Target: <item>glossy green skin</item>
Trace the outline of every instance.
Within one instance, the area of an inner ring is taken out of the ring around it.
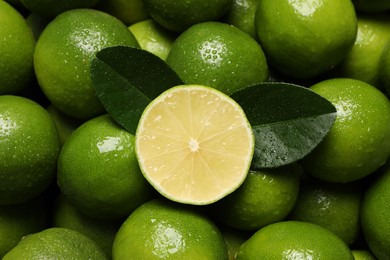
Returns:
[[[42,197],[40,195],[38,198],[24,203],[12,205],[0,206],[0,254],[0,259],[10,250],[17,245],[18,242],[26,235],[38,232],[44,229],[48,226],[48,213],[46,205]]]
[[[312,1],[306,0],[302,1],[280,0],[263,0],[258,2],[258,7],[256,13],[255,24],[259,40],[270,64],[274,66],[278,72],[293,78],[304,79],[309,79],[321,75],[341,62],[353,46],[357,33],[357,20],[354,8],[350,0],[320,0]]]
[[[343,79],[331,79],[320,82],[312,86],[311,89],[331,102],[337,108],[337,114],[336,121],[327,135],[323,140],[309,155],[305,157],[302,164],[305,170],[310,174],[325,181],[345,183],[357,180],[369,175],[385,163],[390,154],[390,102],[384,94],[374,87],[362,81],[351,79]]]
[[[390,18],[387,14],[366,15],[360,14],[358,17],[358,31],[357,38],[353,47],[344,60],[336,69],[336,75],[333,77],[340,77],[351,78],[361,80],[376,87],[381,90],[385,89],[380,79],[380,70],[384,67],[380,64],[383,51],[390,38]]]
[[[43,91],[52,104],[64,113],[77,118],[88,119],[104,113],[104,109],[97,97],[93,88],[90,73],[90,63],[96,52],[106,47],[120,45],[134,47],[139,47],[135,38],[125,25],[114,17],[100,11],[89,9],[78,9],[65,12],[56,17],[52,22],[50,22],[40,36],[36,46],[34,60],[35,72],[39,83]]]
[[[182,32],[193,25],[204,22],[218,20],[221,16],[227,12],[231,5],[232,1],[230,0],[188,0],[184,1],[164,0],[143,0],[147,11],[154,20],[161,25],[169,30],[177,32]]]
[[[58,184],[63,194],[68,198],[69,202],[82,212],[90,217],[104,219],[117,219],[127,217],[133,210],[146,201],[152,198],[154,194],[151,187],[142,174],[139,168],[135,153],[134,146],[135,137],[115,123],[108,115],[103,115],[86,122],[73,132],[72,136],[66,142],[61,151],[58,162],[58,174],[57,176]]]
[[[48,112],[38,104],[28,99],[21,97],[8,95],[0,96],[0,200],[0,204],[10,204],[24,202],[38,195],[48,186],[55,174],[57,159],[60,147],[59,140],[56,128]]]
[[[112,15],[116,17],[122,21],[122,22],[128,26],[137,22],[142,21],[150,17],[146,10],[145,5],[143,0],[101,0],[96,7],[96,8]]]
[[[25,88],[32,80],[34,75],[33,64],[33,56],[35,45],[35,39],[23,16],[15,9],[5,1],[0,1],[0,84],[0,95],[5,94],[16,94]]]
[[[93,240],[78,232],[70,229],[62,228],[49,228],[40,232],[29,235],[19,242],[17,246],[16,246],[4,256],[3,260],[28,259],[83,259],[106,260],[108,259],[103,252]]]
[[[291,219],[313,223],[324,227],[330,230],[341,238],[346,244],[350,245],[357,239],[360,229],[360,209],[361,193],[354,184],[339,184],[315,181],[311,180],[302,183],[297,201],[289,217]]]
[[[352,250],[352,253],[355,259],[356,260],[376,260],[376,259],[372,253],[370,251],[366,250]]]
[[[219,221],[231,227],[243,230],[251,230],[255,231],[269,224],[283,220],[289,213],[292,209],[298,196],[299,186],[299,178],[297,174],[286,167],[278,169],[258,171],[250,171],[247,176],[243,184],[234,192],[211,206],[215,217]]]
[[[118,232],[113,244],[113,258],[117,260],[140,259],[170,259],[174,260],[189,259],[220,260],[228,259],[228,256],[225,244],[221,234],[213,222],[188,206],[176,203],[163,199],[155,199],[142,205],[133,212],[125,221]]]
[[[362,229],[366,241],[373,254],[379,259],[387,259],[390,254],[390,222],[389,224],[390,206],[389,202],[390,198],[390,170],[388,169],[380,175],[378,177],[369,187],[362,201],[361,216]]]
[[[229,95],[236,90],[265,81],[268,77],[268,68],[264,54],[260,45],[252,38],[249,35],[234,27],[220,22],[205,22],[193,26],[181,34],[175,41],[172,46],[166,61],[178,75],[186,84],[198,84],[215,88]]]
[[[346,244],[332,232],[320,226],[306,222],[292,221],[282,221],[267,226],[259,230],[242,245],[237,254],[236,260],[255,260],[268,259],[272,260],[285,259],[311,259],[334,260],[334,259],[353,260],[353,256],[350,250]]]

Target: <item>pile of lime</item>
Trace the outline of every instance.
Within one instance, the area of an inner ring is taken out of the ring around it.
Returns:
[[[206,259],[304,259],[390,259],[390,57],[390,4],[387,0],[70,0],[0,0],[0,259]]]

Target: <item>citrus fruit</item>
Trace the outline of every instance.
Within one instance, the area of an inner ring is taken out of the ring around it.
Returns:
[[[176,35],[166,29],[162,27],[153,20],[152,19],[148,19],[133,24],[128,28],[133,34],[137,40],[141,48],[150,52],[154,54],[164,60],[166,60],[166,58],[176,37]]]
[[[94,241],[76,231],[64,228],[49,228],[37,233],[31,234],[25,237],[12,249],[4,256],[3,260],[28,259],[93,259],[97,260],[104,259],[104,260],[108,259]]]
[[[56,128],[48,112],[41,106],[35,102],[23,97],[8,95],[0,96],[0,201],[0,205],[19,203],[29,200],[39,194],[48,187],[55,174],[55,170],[60,146]]]
[[[361,193],[356,184],[352,183],[343,184],[331,183],[309,179],[302,183],[296,203],[289,217],[290,219],[313,223],[325,227],[340,237],[346,244],[351,245],[358,237],[360,229],[360,207]]]
[[[115,236],[120,226],[121,222],[114,220],[103,220],[92,218],[82,213],[69,203],[65,197],[61,193],[57,199],[55,205],[53,213],[52,226],[57,227],[68,228],[79,232],[85,235],[94,241],[103,251],[107,257],[111,259],[112,253],[112,247]]]
[[[231,4],[231,0],[189,0],[185,1],[165,0],[144,0],[145,7],[150,16],[158,23],[167,29],[178,32],[182,32],[191,26],[202,22],[218,20],[221,16],[227,12]]]
[[[360,14],[358,17],[358,32],[356,41],[351,51],[340,65],[336,69],[336,76],[341,77],[352,78],[360,80],[370,84],[382,90],[383,87],[379,79],[380,63],[382,53],[384,48],[390,37],[390,18],[387,14],[366,15]]]
[[[221,20],[236,27],[249,34],[253,38],[257,40],[258,39],[256,30],[255,25],[255,17],[257,6],[258,0],[233,0],[230,8]]]
[[[218,227],[220,231],[225,242],[226,247],[228,254],[228,259],[230,260],[234,260],[237,253],[240,247],[253,233],[251,232],[246,231],[237,229],[218,223]]]
[[[43,91],[54,106],[64,113],[77,118],[88,119],[104,113],[104,109],[95,94],[90,76],[90,63],[96,52],[106,47],[120,45],[137,47],[138,43],[132,34],[124,24],[114,17],[103,12],[90,9],[76,9],[62,13],[49,23],[41,34],[37,42],[34,59],[35,72],[39,83]]]
[[[68,201],[83,213],[94,218],[107,219],[122,218],[126,217],[137,207],[152,197],[153,190],[149,184],[144,178],[140,171],[137,161],[134,148],[134,136],[119,126],[107,115],[103,115],[86,122],[74,131],[62,148],[58,161],[58,171],[57,176],[58,184],[62,192],[67,197]]]
[[[171,67],[186,84],[197,84],[204,85],[215,88],[229,95],[236,90],[265,81],[268,76],[268,66],[261,46],[252,38],[248,34],[233,26],[219,22],[205,22],[193,26],[178,36],[171,48],[166,61]]]
[[[26,17],[26,21],[28,25],[31,29],[36,40],[37,40],[44,29],[51,20],[50,18],[47,18],[39,15],[35,13],[31,13]]]
[[[10,250],[17,245],[18,242],[25,236],[29,234],[38,232],[46,228],[48,224],[48,214],[46,204],[40,195],[39,197],[24,203],[12,205],[4,205],[0,206],[0,259]]]
[[[45,17],[52,18],[60,14],[65,11],[73,9],[84,8],[89,8],[94,6],[101,0],[68,0],[64,1],[46,0],[21,0],[24,7],[33,13],[35,13]]]
[[[320,226],[308,222],[292,221],[283,221],[268,225],[258,231],[245,242],[240,248],[237,254],[236,260],[277,259],[326,259],[330,260],[335,259],[346,259],[354,260],[353,256],[349,248],[340,238],[330,231]]]
[[[384,87],[386,92],[389,93],[390,93],[390,39],[384,48],[381,58],[380,65],[379,74],[380,80]]]
[[[146,10],[143,0],[101,0],[96,7],[96,8],[114,16],[120,20],[128,26],[132,24],[149,18],[149,14]]]
[[[363,199],[361,209],[361,224],[365,240],[372,252],[378,259],[387,259],[390,254],[390,224],[388,220],[390,213],[390,205],[388,202],[390,198],[390,170],[386,170],[377,177],[370,185]]]
[[[248,173],[254,149],[254,139],[251,127],[241,107],[232,99],[221,92],[211,88],[198,85],[182,85],[167,90],[151,102],[144,111],[139,122],[135,137],[135,147],[138,160],[142,172],[152,186],[164,196],[174,201],[191,204],[200,205],[209,204],[218,200],[232,192],[241,185]]]
[[[337,182],[348,182],[360,179],[369,175],[385,163],[390,153],[390,103],[386,96],[373,86],[359,80],[349,79],[338,78],[321,81],[310,88],[318,94],[327,99],[336,107],[337,113],[336,121],[323,141],[307,156],[303,160],[302,165],[307,172],[315,177],[326,181]]]
[[[255,17],[255,24],[259,41],[270,64],[279,72],[293,78],[301,78],[308,79],[318,76],[327,71],[342,61],[352,48],[354,44],[357,34],[357,20],[354,7],[350,0],[320,0],[316,1],[310,0],[293,1],[289,0],[263,0],[258,2],[258,5]]]
[[[211,205],[215,217],[218,221],[222,222],[231,227],[244,230],[257,230],[269,224],[283,220],[293,208],[298,195],[299,185],[299,177],[291,168],[285,167],[274,169],[265,169],[261,171],[250,171],[247,176],[243,184],[235,191],[231,194],[217,202]]]
[[[52,118],[52,119],[55,124],[59,137],[61,148],[65,142],[70,136],[76,128],[77,129],[83,122],[83,121],[79,119],[71,117],[65,114],[60,111],[55,107],[52,105],[47,106],[47,110]]]
[[[155,199],[142,205],[134,211],[130,215],[121,226],[115,238],[113,248],[113,259],[117,260],[126,259],[183,259],[216,260],[227,259],[227,253],[223,238],[220,232],[213,222],[203,215],[186,205],[176,203],[163,199]]]
[[[355,260],[376,260],[376,259],[372,253],[370,251],[366,250],[351,250],[351,251],[353,255]]]
[[[33,66],[33,56],[35,45],[35,40],[33,35],[23,16],[13,7],[5,1],[0,1],[0,71],[0,95],[7,94],[15,94],[26,88],[33,78],[34,73]]]
[[[356,9],[357,10],[363,12],[378,12],[383,11],[390,10],[390,2],[386,0],[352,0],[353,3]]]

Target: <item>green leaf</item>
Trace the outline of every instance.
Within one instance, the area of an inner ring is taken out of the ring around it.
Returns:
[[[252,164],[253,169],[278,167],[284,165],[300,160],[310,152],[322,141],[333,125],[336,118],[336,109],[329,101],[307,88],[293,84],[276,82],[267,82],[248,87],[232,93],[231,97],[241,105],[245,112],[249,121],[252,126],[255,138],[255,149]]]
[[[102,49],[96,55],[93,59],[91,65],[91,77],[97,96],[107,111],[116,122],[131,133],[135,134],[139,119],[143,111],[148,104],[161,93],[170,88],[179,85],[184,84],[174,71],[160,58],[147,51],[135,48],[122,46],[115,46]]]

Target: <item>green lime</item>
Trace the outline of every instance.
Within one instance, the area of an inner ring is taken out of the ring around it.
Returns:
[[[340,237],[346,244],[350,245],[355,242],[359,234],[360,228],[360,209],[361,193],[356,184],[352,183],[343,184],[322,182],[323,181],[310,180],[306,180],[301,185],[298,198],[293,210],[289,216],[290,219],[313,223],[325,227]]]
[[[387,259],[390,254],[390,225],[389,221],[390,211],[390,204],[388,203],[390,199],[390,170],[388,169],[379,175],[370,185],[362,201],[361,216],[361,221],[364,238],[372,252],[378,259]]]
[[[390,37],[390,17],[385,14],[366,15],[360,14],[358,17],[358,34],[354,46],[351,51],[340,65],[335,69],[336,77],[343,77],[357,79],[372,85],[382,90],[383,88],[379,76],[381,56],[384,48]]]
[[[100,0],[66,0],[62,1],[50,0],[20,0],[25,7],[31,12],[45,17],[52,18],[60,14],[65,11],[74,9],[83,8],[90,8],[96,5]]]
[[[38,232],[44,229],[48,226],[48,214],[47,207],[42,197],[40,196],[28,202],[12,205],[4,205],[0,206],[0,258],[1,258],[16,245],[26,235]]]
[[[337,117],[333,126],[322,142],[307,156],[303,160],[302,165],[307,172],[315,177],[326,181],[337,182],[348,182],[360,179],[369,175],[385,163],[390,154],[390,103],[387,97],[375,87],[359,80],[338,78],[321,81],[311,87],[313,91],[327,99],[337,108]]]
[[[7,94],[16,94],[28,86],[31,82],[34,76],[33,61],[33,56],[35,45],[35,39],[24,17],[13,7],[5,1],[0,1],[0,84],[0,95]]]
[[[255,17],[257,6],[259,0],[233,0],[231,7],[225,15],[224,15],[222,20],[227,23],[233,25],[238,28],[247,33],[253,38],[258,40],[257,33],[255,26]]]
[[[73,205],[83,213],[94,218],[106,219],[123,218],[128,216],[133,210],[146,201],[152,198],[153,190],[149,184],[144,178],[139,168],[135,153],[134,146],[135,137],[115,123],[109,115],[103,115],[86,122],[74,131],[63,147],[60,154],[58,162],[58,173],[57,178],[59,187],[68,200]]]
[[[246,231],[237,229],[221,224],[218,223],[218,227],[224,239],[228,254],[228,259],[230,260],[234,260],[239,249],[242,244],[247,240],[254,234],[250,231]]]
[[[24,202],[31,199],[39,194],[47,188],[54,177],[60,145],[56,127],[48,112],[41,106],[35,102],[23,97],[8,95],[0,96],[0,201],[0,205],[4,205]]]
[[[146,10],[145,5],[143,0],[101,0],[96,7],[96,8],[114,16],[123,22],[124,24],[128,26],[132,24],[149,18],[149,14]]]
[[[108,259],[95,242],[78,232],[70,229],[62,228],[49,228],[37,233],[31,234],[25,237],[11,250],[4,256],[3,260],[30,259],[85,259],[104,260]]]
[[[64,113],[77,118],[88,119],[103,113],[105,110],[95,94],[90,75],[90,63],[96,52],[106,47],[120,45],[135,47],[139,46],[136,39],[124,24],[114,17],[103,12],[90,9],[76,9],[62,13],[49,23],[39,37],[36,47],[34,62],[36,75],[39,83],[43,91],[54,106]]]
[[[367,250],[351,250],[351,251],[353,255],[355,260],[376,260],[375,256],[369,251]]]
[[[166,61],[178,75],[186,84],[199,84],[215,88],[229,95],[236,90],[265,81],[268,77],[268,66],[261,46],[252,38],[248,34],[233,26],[219,22],[205,22],[193,26],[178,36],[171,49]]]
[[[309,79],[320,75],[328,71],[344,59],[353,46],[357,35],[357,20],[354,7],[350,0],[302,0],[298,1],[284,0],[263,0],[258,2],[255,24],[259,40],[269,62],[275,69],[281,73],[293,78],[300,78]]]
[[[176,38],[176,35],[161,26],[151,19],[147,19],[133,24],[128,28],[133,34],[137,40],[141,48],[150,52],[154,54],[164,60],[166,59],[173,43]]]
[[[28,25],[31,29],[36,40],[37,40],[44,29],[51,20],[50,19],[39,15],[35,13],[31,13],[26,17],[26,21]]]
[[[212,221],[197,211],[187,205],[179,204],[163,199],[155,199],[142,205],[133,212],[125,221],[120,228],[115,238],[113,248],[113,259],[119,260],[140,259],[146,259],[150,260],[157,259],[185,259],[214,260],[228,259],[225,243],[219,230]]]
[[[230,0],[188,0],[184,1],[162,0],[144,0],[145,7],[150,16],[158,23],[167,29],[178,32],[182,32],[193,25],[204,22],[211,21],[215,21],[222,17],[227,12],[231,5],[232,1]]]
[[[65,197],[61,193],[57,199],[55,203],[55,207],[53,213],[52,225],[55,227],[59,227],[68,228],[79,232],[85,235],[94,241],[103,251],[107,257],[111,259],[112,253],[112,247],[113,243],[116,233],[119,229],[121,222],[119,221],[107,220],[103,220],[92,218],[82,213],[69,203]]]
[[[347,245],[336,235],[327,229],[312,223],[296,221],[283,221],[268,225],[259,230],[244,243],[240,248],[237,254],[236,260],[286,259],[323,259],[332,260],[336,259],[353,260],[353,256]]]
[[[242,185],[236,191],[219,201],[211,205],[213,215],[218,221],[222,222],[231,227],[244,230],[257,230],[269,224],[283,220],[290,212],[294,206],[298,195],[299,187],[299,177],[293,169],[288,167],[273,169],[265,169],[261,171],[250,171]]]

